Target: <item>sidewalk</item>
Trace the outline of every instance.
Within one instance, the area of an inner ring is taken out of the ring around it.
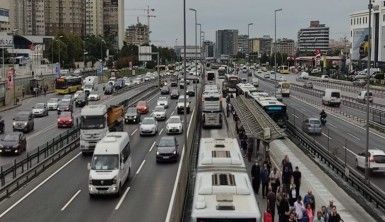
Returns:
[[[315,210],[319,210],[323,206],[328,206],[330,200],[333,200],[334,204],[337,208],[337,211],[345,222],[375,221],[364,209],[341,188],[308,157],[293,143],[288,139],[276,140],[270,144],[270,154],[273,166],[275,166],[280,170],[280,162],[287,154],[294,169],[297,165],[302,174],[302,177],[300,190],[300,194],[303,198],[308,191],[311,190],[315,198],[316,205]],[[238,138],[235,131],[235,124],[231,114],[230,117],[226,118],[226,123],[228,127],[228,137]],[[262,195],[255,195],[262,215],[266,208],[267,203],[266,199],[262,199]],[[252,161],[250,164],[246,157],[244,160],[247,166],[247,167],[250,176]],[[276,212],[275,221],[278,221],[277,209]],[[253,153],[253,157],[255,157],[256,153]]]

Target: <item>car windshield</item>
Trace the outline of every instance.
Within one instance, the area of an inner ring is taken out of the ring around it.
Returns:
[[[137,114],[137,109],[135,107],[131,107],[129,108],[128,108],[126,113],[129,114]]]
[[[181,122],[179,118],[170,118],[168,122],[169,123],[180,123]]]
[[[383,155],[373,155],[373,160],[377,163],[385,163],[385,156]]]
[[[69,103],[67,102],[63,102],[58,105],[60,110],[61,107],[62,108],[68,108],[69,107]]]
[[[119,161],[118,155],[94,155],[92,159],[91,169],[94,170],[117,170],[119,166]]]
[[[103,116],[81,116],[81,129],[101,129],[105,127],[106,118]]]
[[[3,141],[12,142],[17,141],[19,140],[19,136],[16,134],[8,134],[2,139]]]
[[[56,103],[60,100],[57,98],[52,98],[48,100],[48,103]]]
[[[159,142],[158,146],[161,147],[166,147],[175,146],[175,141],[173,137],[163,137]]]
[[[27,121],[29,117],[28,116],[27,114],[21,114],[17,115],[14,119],[16,121]]]
[[[62,117],[67,117],[71,116],[71,112],[61,112],[59,116]]]
[[[45,104],[43,103],[39,103],[35,105],[34,108],[39,109],[43,109],[45,106]]]
[[[150,125],[151,124],[155,124],[155,120],[152,118],[144,118],[142,122],[142,124],[146,124]]]
[[[165,109],[162,107],[158,106],[156,107],[155,107],[154,111],[157,112],[163,112]]]
[[[313,119],[309,120],[310,124],[320,125],[318,124],[320,124],[320,120],[316,119]]]

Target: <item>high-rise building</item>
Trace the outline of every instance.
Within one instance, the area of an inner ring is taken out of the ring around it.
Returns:
[[[135,25],[128,26],[127,30],[126,28],[125,38],[125,42],[128,44],[141,45],[145,44],[149,44],[149,31],[148,26],[140,23],[138,23]]]
[[[10,30],[17,29],[19,34],[24,35],[25,33],[26,28],[25,16],[26,18],[25,11],[25,4],[24,0],[1,0],[6,2],[8,1],[10,5],[10,9],[9,13],[10,17]]]
[[[114,48],[119,48],[119,49],[123,47],[124,35],[124,0],[104,0],[103,3],[103,21],[104,37],[110,41],[116,47]]]
[[[45,29],[47,35],[56,35],[60,33],[71,33],[76,34],[81,36],[85,36],[85,0],[45,0]]]
[[[350,51],[352,61],[366,60],[364,59],[368,57],[367,53],[369,22],[369,16],[368,9],[356,12],[350,15],[350,40],[352,44],[352,47]],[[371,49],[371,56],[372,60],[376,66],[381,67],[385,67],[385,4],[383,0],[374,0],[373,5],[373,11],[371,21],[372,28]]]
[[[278,39],[276,45],[276,51],[282,54],[287,54],[285,55],[291,56],[295,55],[295,41],[291,39],[284,38],[282,39]]]
[[[216,33],[216,54],[215,52],[216,57],[220,57],[222,55],[233,56],[237,54],[238,50],[238,30],[217,30]]]
[[[238,35],[238,52],[246,53],[250,52],[248,51],[249,49],[249,45],[248,40],[249,42],[249,36],[247,35]]]
[[[99,35],[103,36],[104,35],[103,28],[103,0],[86,0],[86,35]]]
[[[24,1],[24,14],[25,12],[24,21],[25,24],[24,29],[24,35],[40,35],[42,36],[46,34],[45,23],[45,0],[36,0],[34,1]]]
[[[10,5],[11,7],[9,0],[0,0],[0,32],[8,32],[11,30],[10,17]]]
[[[204,41],[202,46],[203,48],[203,54],[204,58],[208,58],[208,57],[210,58],[215,57],[215,43],[211,41]]]
[[[249,44],[250,52],[253,53],[257,53],[261,55],[263,54],[270,55],[271,53],[272,39],[270,36],[266,35],[265,35],[261,38],[253,38],[249,40]]]
[[[326,53],[329,49],[329,27],[326,27],[325,24],[320,24],[320,22],[318,21],[311,21],[309,27],[300,29],[298,32],[298,49],[300,53],[309,52],[314,52],[314,53],[318,50],[322,53]]]

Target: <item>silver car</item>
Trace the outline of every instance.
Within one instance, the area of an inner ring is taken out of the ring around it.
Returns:
[[[162,106],[167,109],[169,106],[169,101],[167,97],[159,97],[157,102],[157,106]]]
[[[60,100],[57,98],[52,98],[48,100],[47,104],[48,110],[57,110],[58,104]]]
[[[168,120],[166,126],[166,133],[169,134],[179,134],[183,132],[183,124],[180,116],[174,115],[176,116],[171,116]]]
[[[140,126],[139,131],[141,136],[148,135],[156,135],[158,131],[158,124],[155,118],[153,117],[145,117],[140,124]]]
[[[155,119],[159,121],[160,120],[166,120],[166,108],[165,110],[164,106],[156,106],[152,114],[152,115]]]
[[[45,103],[38,103],[33,107],[32,112],[33,116],[35,117],[39,117],[48,116],[48,111],[47,104]]]
[[[309,118],[305,120],[304,120],[302,124],[302,130],[307,133],[310,134],[318,134],[318,135],[322,133],[322,129],[321,122],[318,118]]]

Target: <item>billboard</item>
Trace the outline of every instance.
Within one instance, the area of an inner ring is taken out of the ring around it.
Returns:
[[[152,54],[151,46],[139,46],[139,61],[152,61],[152,56],[151,52]]]
[[[12,48],[13,46],[13,36],[11,35],[4,34],[0,34],[0,48]]]
[[[368,28],[359,28],[353,30],[353,35],[352,50],[352,54],[351,56],[352,60],[358,60],[366,58],[368,54],[367,52],[369,44],[368,39]]]

